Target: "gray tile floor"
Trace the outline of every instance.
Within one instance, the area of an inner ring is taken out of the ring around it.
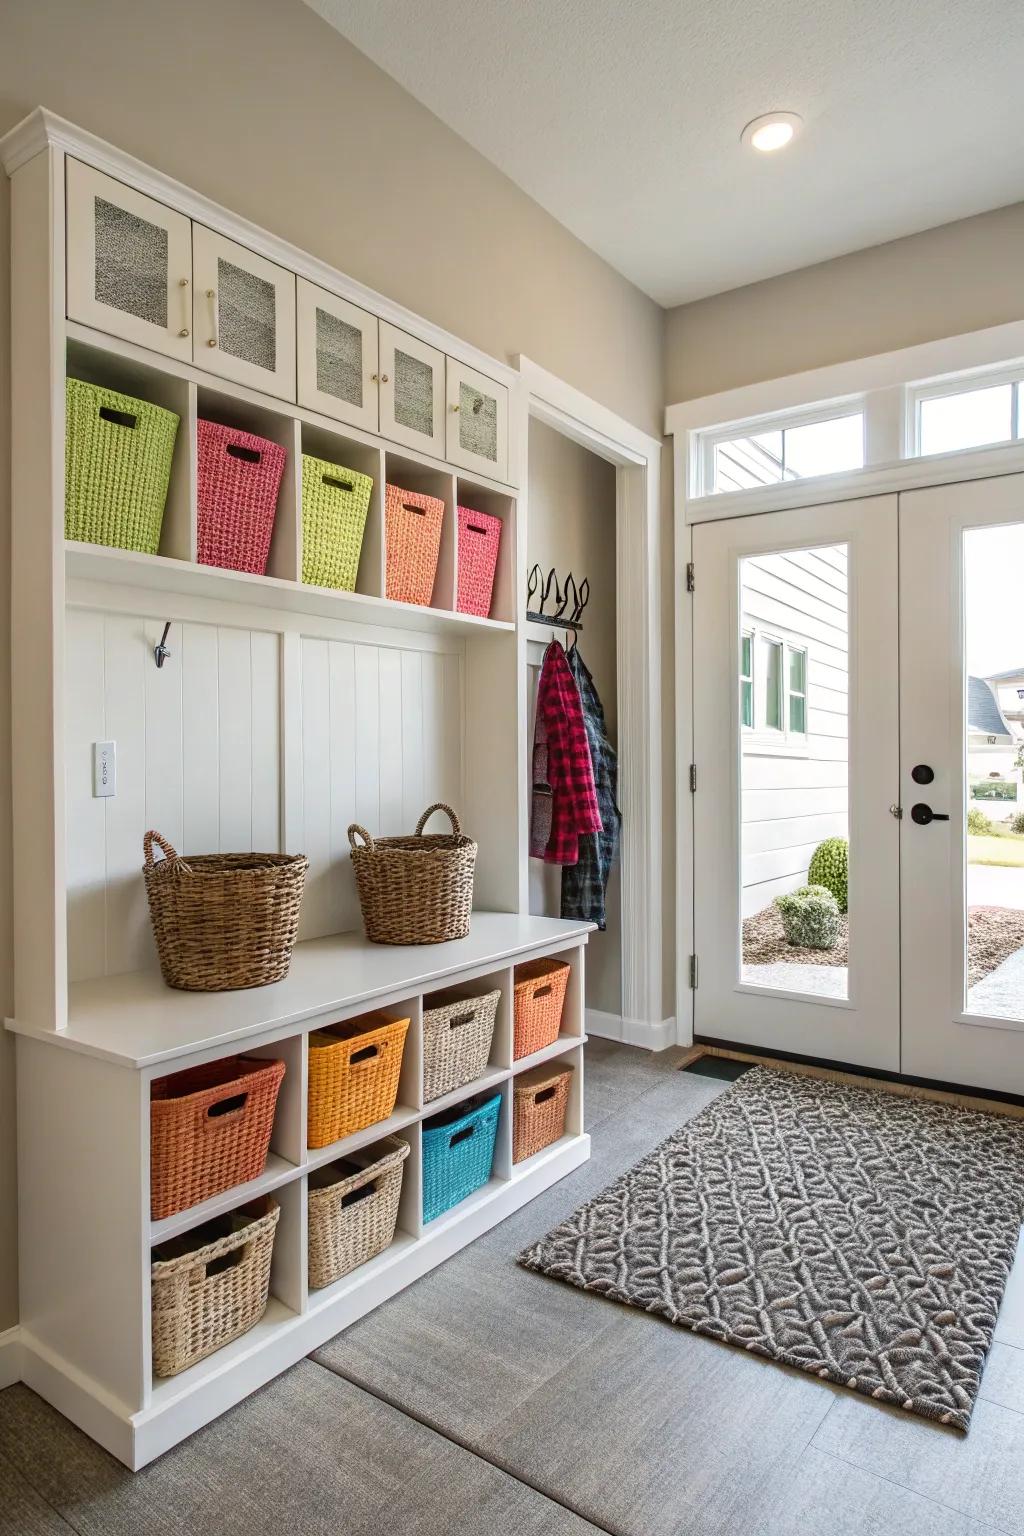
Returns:
[[[587,1093],[594,1158],[561,1184],[142,1473],[130,1475],[24,1387],[0,1392],[0,1532],[5,1536],[236,1536],[488,1536],[515,1530],[529,1536],[690,1536],[983,1536],[996,1531],[1024,1536],[1024,1253],[1011,1280],[970,1435],[964,1438],[637,1312],[517,1269],[515,1254],[729,1085],[711,1078],[676,1072],[671,1052],[660,1058],[595,1040],[587,1048]]]

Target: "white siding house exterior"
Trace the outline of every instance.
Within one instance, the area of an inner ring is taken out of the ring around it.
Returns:
[[[1017,751],[1024,737],[1024,706],[1024,672],[1013,671],[984,678],[968,675],[966,696],[967,724],[967,809],[977,805],[992,821],[1005,821],[1021,809],[1021,771],[1016,765]]]
[[[848,631],[846,547],[831,546],[746,558],[741,566],[741,655],[740,702],[742,749],[742,915],[746,917],[767,907],[775,896],[806,883],[808,862],[819,842],[828,836],[848,836]]]

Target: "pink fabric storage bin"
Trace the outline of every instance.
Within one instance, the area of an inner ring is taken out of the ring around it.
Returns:
[[[255,435],[200,419],[197,423],[197,560],[201,564],[259,574],[265,573],[281,480],[287,456],[285,448]]]
[[[386,595],[389,599],[426,606],[430,605],[438,561],[444,511],[444,501],[425,494],[406,491],[388,483],[385,498]]]
[[[458,572],[457,611],[484,617],[490,617],[494,580],[502,530],[502,519],[459,505],[458,510]]]

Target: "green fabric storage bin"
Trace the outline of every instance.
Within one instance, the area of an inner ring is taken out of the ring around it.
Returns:
[[[304,453],[302,457],[302,580],[305,584],[350,591],[355,590],[360,556],[373,481],[371,477]]]
[[[179,418],[172,412],[139,399],[69,377],[66,382],[66,435],[65,534],[68,539],[153,554],[158,550]]]

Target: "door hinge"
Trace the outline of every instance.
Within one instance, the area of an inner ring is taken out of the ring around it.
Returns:
[[[691,990],[696,990],[698,985],[698,962],[696,954],[691,954],[689,958],[689,986]]]
[[[686,566],[686,591],[692,594],[695,590],[695,567],[693,562],[688,562]]]
[[[695,763],[691,763],[689,767],[689,788],[691,793],[695,793],[697,789],[697,767]]]

